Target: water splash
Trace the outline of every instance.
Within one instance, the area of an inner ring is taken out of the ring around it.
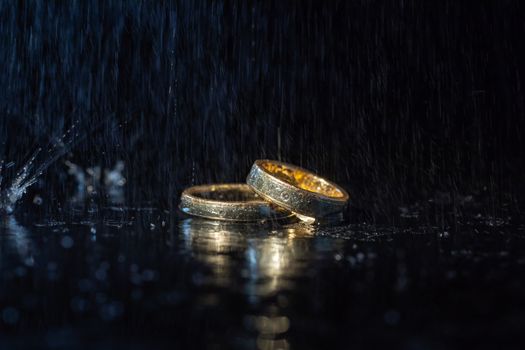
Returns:
[[[118,161],[115,165],[113,169],[105,170],[105,174],[104,183],[105,184],[107,193],[109,197],[110,203],[115,204],[123,204],[125,199],[124,196],[124,186],[126,183],[126,179],[122,174],[124,170],[125,164],[123,161]]]
[[[0,213],[12,214],[15,209],[17,203],[24,195],[29,187],[33,185],[49,166],[53,164],[58,159],[70,150],[79,139],[79,135],[78,131],[79,121],[77,120],[72,125],[61,137],[50,143],[44,152],[42,147],[37,148],[33,154],[17,173],[12,180],[9,186],[3,187],[3,180],[4,160],[0,160]],[[7,163],[10,165],[15,163]]]
[[[68,173],[74,177],[76,181],[76,191],[74,195],[70,200],[74,203],[81,204],[88,199],[92,198],[102,192],[107,198],[109,204],[116,205],[124,204],[124,186],[127,181],[123,174],[125,164],[122,160],[118,160],[113,169],[107,168],[102,169],[101,166],[94,166],[84,169],[80,166],[70,161],[64,162],[69,169]]]

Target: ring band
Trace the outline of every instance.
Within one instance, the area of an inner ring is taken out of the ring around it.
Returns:
[[[213,219],[229,221],[255,221],[271,219],[282,219],[291,216],[291,213],[268,202],[257,195],[247,184],[232,184],[218,184],[194,186],[183,191],[181,198],[180,209],[187,214]]]
[[[348,201],[349,197],[348,193],[343,189],[337,185],[306,170],[296,166],[272,160],[257,160],[253,165],[247,179],[247,184],[258,194],[269,201],[290,211],[311,218],[318,218],[343,211]]]

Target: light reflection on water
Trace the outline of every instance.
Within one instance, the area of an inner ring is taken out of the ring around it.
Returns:
[[[32,244],[29,231],[24,227],[20,225],[14,216],[3,216],[2,225],[5,230],[5,237],[1,237],[8,243],[6,249],[2,249],[5,253],[16,252],[17,258],[18,259],[28,266],[32,266],[34,264],[34,260],[32,252]]]
[[[286,349],[290,347],[285,335],[290,327],[290,319],[279,304],[286,304],[286,297],[278,295],[284,291],[293,289],[296,283],[295,279],[303,275],[312,256],[312,245],[305,242],[313,237],[313,227],[305,224],[297,224],[272,230],[258,224],[234,224],[193,218],[184,220],[179,225],[185,241],[185,246],[191,253],[194,258],[209,266],[213,272],[212,279],[208,283],[225,288],[234,288],[239,267],[243,282],[242,291],[250,304],[257,304],[266,298],[277,296],[278,301],[267,314],[247,315],[245,322],[258,331],[257,343],[259,349]]]

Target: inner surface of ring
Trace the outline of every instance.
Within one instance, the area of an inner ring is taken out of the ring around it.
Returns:
[[[288,183],[304,190],[324,195],[328,197],[337,198],[341,198],[345,196],[341,191],[332,185],[330,183],[315,175],[298,169],[288,167],[282,164],[269,162],[262,162],[262,167],[271,174]]]
[[[240,202],[261,201],[261,197],[260,197],[247,186],[232,186],[226,185],[224,186],[211,186],[208,188],[194,191],[191,194],[196,197],[208,200],[220,201],[229,202]]]

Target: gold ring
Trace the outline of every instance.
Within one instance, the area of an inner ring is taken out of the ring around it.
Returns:
[[[318,218],[333,214],[342,212],[347,204],[349,197],[348,193],[341,187],[306,170],[296,166],[272,160],[257,160],[253,165],[247,178],[247,182],[255,192],[265,199],[277,205],[297,214],[311,218]]]
[[[217,184],[194,186],[183,191],[181,198],[180,208],[184,213],[211,219],[230,221],[255,221],[271,219],[281,219],[292,216],[291,213],[283,209],[273,205],[260,197],[246,184],[234,184]]]

